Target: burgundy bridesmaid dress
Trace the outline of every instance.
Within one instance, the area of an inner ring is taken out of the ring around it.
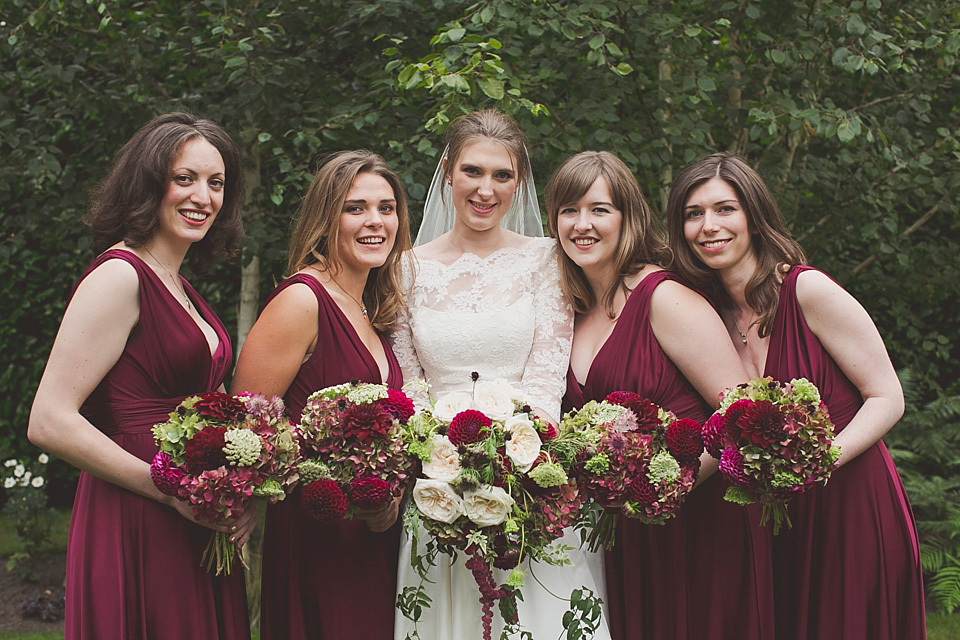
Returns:
[[[352,640],[360,638],[389,639],[393,637],[394,608],[401,522],[397,523],[386,532],[374,533],[360,520],[344,520],[333,523],[318,523],[307,517],[301,505],[300,491],[296,491],[282,502],[268,507],[263,544],[261,624],[261,640]],[[310,275],[298,274],[284,281],[268,298],[267,303],[282,290],[295,283],[304,283],[314,291],[319,305],[317,348],[301,368],[284,397],[289,414],[297,422],[308,397],[317,390],[353,380],[382,384],[378,365],[342,312],[320,283]],[[402,383],[401,370],[385,338],[380,338],[389,362],[388,387],[399,388]]]
[[[605,554],[609,623],[613,638],[620,640],[704,639],[773,640],[773,600],[769,534],[758,526],[759,511],[746,509],[723,501],[724,485],[716,474],[692,492],[677,515],[662,525],[646,525],[623,516],[619,520],[614,548]],[[564,411],[618,390],[635,392],[681,417],[704,422],[706,409],[701,398],[659,346],[649,322],[650,301],[655,288],[665,280],[682,281],[668,271],[656,271],[643,278],[630,295],[612,333],[596,355],[582,388],[569,370]]]
[[[201,566],[202,553],[214,532],[188,521],[173,509],[81,471],[71,519],[67,553],[65,639],[116,640],[179,638],[200,640],[249,638],[243,570],[237,567],[231,576],[216,577]],[[218,389],[232,363],[232,352],[226,328],[192,286],[181,280],[192,303],[217,334],[220,342],[213,356],[203,332],[147,264],[127,250],[109,250],[97,258],[80,279],[108,259],[122,259],[134,266],[140,279],[140,317],[119,359],[83,405],[81,414],[124,449],[148,463],[157,451],[151,431],[153,424],[163,422],[185,396]]]
[[[926,637],[920,552],[915,521],[899,475],[882,440],[863,453],[837,470],[825,486],[818,486],[794,498],[788,506],[793,528],[785,529],[774,539],[774,551],[778,639],[822,640],[860,638],[875,640],[913,640]],[[817,385],[839,432],[853,419],[863,402],[859,392],[838,367],[806,323],[796,298],[797,275],[811,267],[794,267],[785,278],[779,297],[779,305],[765,365],[765,375],[784,382],[803,376]]]

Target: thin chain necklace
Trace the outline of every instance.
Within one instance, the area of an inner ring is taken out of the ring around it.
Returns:
[[[737,331],[740,336],[742,344],[745,345],[747,344],[747,335],[743,333],[740,329],[738,324],[735,318],[734,319],[735,326]]]
[[[176,288],[178,288],[182,295],[188,311],[192,309],[192,305],[179,279],[156,258],[148,248],[144,244],[143,248],[159,267],[165,271],[170,276],[174,283]]]
[[[343,288],[336,280],[331,274],[329,279],[345,294],[358,305],[362,313],[364,320],[369,321],[368,312],[365,306],[362,301],[358,300]]]

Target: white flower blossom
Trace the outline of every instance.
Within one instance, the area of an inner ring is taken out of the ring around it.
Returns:
[[[15,459],[9,459],[4,462],[4,466],[8,468],[13,467],[20,463]]]
[[[480,411],[492,420],[503,421],[512,416],[514,411],[514,402],[508,390],[496,382],[478,381],[475,386],[473,397],[473,405],[476,410]]]
[[[449,482],[455,479],[461,470],[460,458],[456,447],[447,436],[434,435],[430,442],[430,459],[422,464],[422,470],[424,474],[431,479]]]
[[[525,472],[529,470],[540,454],[542,443],[541,439],[534,426],[532,421],[527,418],[526,414],[520,414],[507,419],[504,424],[504,429],[510,434],[510,438],[505,442],[505,450],[507,455],[519,472]]]
[[[440,397],[434,405],[432,413],[437,420],[446,423],[450,423],[457,414],[473,407],[471,394],[464,392],[451,392]]]
[[[22,477],[26,471],[24,464],[17,464],[14,470],[14,476],[18,478]]]
[[[8,489],[13,488],[16,484],[16,479],[12,477],[9,477],[4,480],[4,488]]]
[[[481,527],[501,524],[507,518],[515,502],[512,497],[499,487],[484,486],[478,489],[465,492],[463,498],[464,511],[470,520]]]
[[[43,486],[44,482],[44,478],[40,476],[37,476],[32,479],[31,484],[33,487],[38,488]]]
[[[464,514],[463,501],[448,482],[420,478],[417,481],[412,493],[415,502],[420,511],[427,517],[433,520],[446,523],[452,523]]]
[[[38,461],[42,464],[46,464],[49,462],[49,458],[47,454],[43,453],[41,453],[38,457]]]

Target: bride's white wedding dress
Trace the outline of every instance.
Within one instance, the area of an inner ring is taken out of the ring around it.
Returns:
[[[533,237],[524,246],[500,249],[484,259],[466,252],[451,264],[421,258],[414,268],[417,274],[406,272],[407,307],[400,315],[390,338],[407,381],[420,377],[429,381],[433,398],[446,392],[472,390],[471,373],[478,372],[481,380],[505,379],[523,391],[529,404],[559,419],[573,330],[572,310],[561,294],[554,239]],[[575,548],[569,555],[573,565],[561,567],[533,562],[522,589],[523,601],[518,603],[520,627],[532,633],[535,640],[553,640],[562,636],[562,615],[570,608],[567,601],[573,589],[586,587],[604,599],[603,555],[580,548],[579,538],[571,528],[559,542]],[[482,636],[479,591],[462,555],[454,562],[441,553],[437,565],[430,570],[425,588],[433,603],[415,627],[422,640],[479,640]],[[398,590],[419,584],[421,578],[411,566],[412,537],[404,535],[399,561]],[[414,631],[414,623],[396,612],[395,638],[402,640]],[[609,639],[605,619],[594,638]],[[495,637],[500,634],[499,615],[495,615]],[[507,573],[498,571],[497,581],[504,582]],[[421,532],[421,547],[429,534]]]

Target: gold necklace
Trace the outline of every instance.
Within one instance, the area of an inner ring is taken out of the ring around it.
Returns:
[[[362,301],[358,300],[343,288],[335,279],[331,274],[329,279],[345,294],[358,305],[362,313],[364,320],[369,321],[368,312],[365,306]]]
[[[159,267],[165,271],[170,276],[174,283],[176,288],[181,292],[188,311],[192,308],[191,303],[183,287],[178,278],[157,259],[148,248],[144,244],[143,248]]]

